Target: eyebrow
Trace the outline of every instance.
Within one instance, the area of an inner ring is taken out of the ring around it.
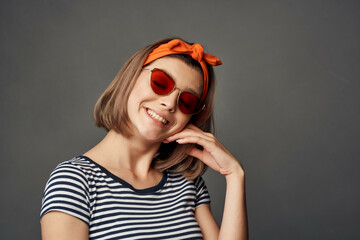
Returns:
[[[189,88],[184,90],[189,92],[192,93],[199,98],[200,98],[200,96],[201,92],[200,94],[195,91],[194,90],[194,89]],[[176,81],[175,81],[173,76],[167,72],[167,71],[160,68],[155,67],[155,68],[160,70],[162,71],[172,79],[175,83],[176,86]],[[183,90],[179,89],[182,91],[185,91]]]

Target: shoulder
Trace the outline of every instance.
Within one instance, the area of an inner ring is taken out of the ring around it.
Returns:
[[[178,194],[185,194],[189,196],[193,196],[195,200],[195,207],[199,206],[203,204],[210,203],[210,197],[205,183],[202,177],[200,176],[192,180],[187,178],[180,173],[168,173],[168,179],[166,188],[169,190],[171,189]]]
[[[80,157],[75,157],[69,160],[62,162],[59,164],[57,166],[54,171],[54,172],[57,170],[62,170],[66,169],[71,170],[84,172],[88,170],[93,168],[93,164],[86,158],[79,156]]]
[[[197,189],[204,188],[206,188],[206,186],[205,182],[201,176],[198,177],[193,180],[194,184],[195,185]]]
[[[97,167],[95,163],[86,157],[79,156],[71,159],[58,164],[54,170],[51,175],[55,174],[59,172],[72,172],[81,175],[85,176],[89,175],[94,174],[95,171],[97,171]]]
[[[206,187],[205,183],[202,177],[200,176],[194,179],[189,179],[180,173],[168,173],[168,179],[167,181],[168,185],[173,186],[177,186],[183,188],[187,186],[192,188],[197,192],[204,190]]]
[[[188,179],[180,173],[177,173],[167,172],[167,182],[169,185],[178,186],[190,185],[194,186],[194,181],[189,179]]]
[[[74,216],[82,220],[87,223],[89,222],[90,211],[89,209],[90,203],[89,180],[89,173],[91,173],[91,163],[85,159],[77,157],[70,160],[60,163],[52,172],[47,183],[44,191],[42,200],[41,217],[46,213],[52,211],[60,211]]]
[[[168,182],[173,183],[185,183],[193,185],[197,187],[200,186],[205,185],[205,183],[202,177],[200,176],[194,179],[190,179],[186,178],[183,174],[179,173],[177,173],[167,172],[168,180]]]
[[[54,186],[54,185],[58,186],[62,186],[65,184],[73,187],[82,188],[83,190],[88,189],[89,185],[88,182],[90,177],[94,174],[94,170],[95,166],[87,159],[80,157],[74,157],[74,158],[63,162],[57,165],[50,175],[47,185],[45,190]]]

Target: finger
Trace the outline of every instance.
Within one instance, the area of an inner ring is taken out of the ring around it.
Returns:
[[[190,155],[201,160],[202,160],[203,156],[203,151],[199,149],[195,148],[193,148],[189,150],[188,153]]]
[[[208,158],[204,157],[204,152],[201,150],[196,148],[192,148],[192,149],[188,151],[188,154],[200,160],[205,164],[211,168],[216,171],[218,171],[220,170],[219,165],[215,162]]]
[[[187,125],[186,125],[184,129],[183,129],[179,132],[176,133],[169,137],[171,137],[177,135],[179,133],[191,131],[189,132],[195,132],[204,133],[203,131],[194,125],[193,124],[189,124]]]
[[[209,141],[213,139],[214,137],[209,135],[204,132],[198,132],[191,130],[184,130],[171,136],[165,139],[169,141],[174,141],[178,139],[194,136],[202,137],[203,138],[208,140]]]
[[[205,136],[196,134],[183,134],[175,136],[167,141],[171,142],[175,141],[181,144],[184,143],[195,143],[203,146],[203,148],[205,144],[206,146],[214,142],[213,140]],[[208,142],[209,144],[205,143]]]
[[[201,132],[205,134],[206,135],[214,135],[210,132],[207,132],[201,129],[195,125],[193,124],[188,124],[187,127],[188,129],[193,130],[197,132]]]
[[[176,140],[177,143],[182,144],[186,144],[193,143],[197,144],[201,146],[208,151],[211,152],[212,148],[213,150],[214,142],[212,141],[210,141],[199,136],[185,136],[187,137],[180,138]]]
[[[190,123],[191,124],[189,124],[186,126],[190,129],[203,131],[195,125]]]
[[[193,124],[189,124],[188,123],[187,128],[196,132],[200,132],[206,135],[213,135],[212,133],[204,131],[195,125]]]

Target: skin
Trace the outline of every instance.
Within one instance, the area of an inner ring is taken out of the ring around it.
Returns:
[[[203,131],[188,122],[191,116],[182,113],[177,106],[177,99],[180,89],[193,92],[200,95],[202,88],[202,75],[197,71],[178,59],[169,57],[163,57],[151,63],[147,68],[151,69],[156,67],[165,71],[174,79],[177,88],[171,94],[160,96],[153,92],[149,84],[150,71],[144,70],[140,75],[130,95],[127,107],[129,116],[133,126],[133,136],[129,138],[110,130],[103,140],[83,155],[87,156],[106,168],[111,172],[129,183],[137,189],[149,188],[157,184],[162,179],[162,173],[152,168],[150,164],[162,141],[166,143],[176,141],[181,144],[195,143],[202,146],[204,150],[194,149],[190,150],[189,154],[199,159],[216,171],[225,176],[227,188],[222,224],[218,227],[207,203],[196,208],[195,215],[205,239],[224,239],[228,240],[235,239],[247,239],[247,222],[245,198],[245,176],[242,166],[230,152],[211,134]],[[42,232],[42,239],[46,240],[59,239],[89,239],[88,226],[82,221],[68,214],[56,211],[52,211],[44,215],[41,220]],[[165,125],[150,117],[147,112],[149,108],[166,119],[169,122]]]

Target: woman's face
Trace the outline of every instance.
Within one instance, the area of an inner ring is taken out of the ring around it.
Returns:
[[[168,95],[159,95],[154,92],[150,85],[150,79],[151,71],[147,70],[143,70],[137,80],[128,100],[127,107],[130,120],[133,125],[135,136],[140,136],[152,142],[159,142],[183,129],[192,116],[182,113],[178,107],[177,102],[179,91],[187,91],[192,92],[198,96],[201,96],[203,80],[202,75],[199,71],[189,66],[181,60],[173,57],[163,57],[149,64],[146,69],[158,68],[165,72],[174,80],[176,89]]]

